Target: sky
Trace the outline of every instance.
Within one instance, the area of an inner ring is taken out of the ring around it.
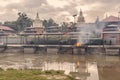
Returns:
[[[79,15],[79,12],[81,8],[85,17],[86,22],[94,22],[98,16],[101,20],[107,16],[105,15],[109,16],[111,15],[118,16],[118,12],[120,11],[120,4],[119,6],[120,0],[0,0],[0,22],[8,21],[12,21],[16,20],[18,16],[18,12],[23,12],[27,14],[27,16],[33,19],[35,19],[37,11],[39,14],[40,19],[46,19],[53,18],[56,22],[60,23],[66,21],[64,22],[69,22],[73,21],[73,19],[72,15],[76,14]]]

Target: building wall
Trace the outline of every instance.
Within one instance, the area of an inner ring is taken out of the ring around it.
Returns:
[[[103,33],[102,36],[104,40],[105,40],[107,44],[110,44],[110,42],[111,40],[111,44],[117,45],[120,45],[120,33]]]
[[[61,27],[55,26],[50,26],[49,28],[45,28],[45,31],[48,32],[53,32],[51,33],[56,32],[61,32]]]
[[[38,20],[39,21],[34,21],[33,23],[33,27],[38,27],[43,28],[42,21]]]
[[[40,27],[36,28],[38,27],[35,28],[36,33],[42,34],[44,32],[44,28],[38,28]]]
[[[30,28],[26,28],[24,31],[24,33],[37,33],[42,34],[44,32],[44,28],[38,27],[29,27]]]

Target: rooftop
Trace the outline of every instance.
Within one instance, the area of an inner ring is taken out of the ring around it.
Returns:
[[[106,18],[102,21],[107,22],[120,22],[120,18],[115,16],[110,16]]]
[[[5,26],[0,26],[0,30],[3,30],[14,31],[12,28]]]

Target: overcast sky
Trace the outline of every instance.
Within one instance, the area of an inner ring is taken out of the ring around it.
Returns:
[[[79,14],[80,8],[82,9],[85,17],[85,20],[88,22],[94,22],[97,16],[99,16],[101,20],[102,19],[104,18],[106,14],[109,15],[113,15],[118,16],[118,12],[120,11],[120,0],[0,0],[0,21],[9,21],[16,20],[18,16],[17,13],[19,12],[23,12],[27,13],[28,16],[33,19],[36,17],[36,13],[39,12],[40,18],[43,19],[53,18],[54,20],[58,22],[69,21],[73,21],[73,19],[72,15],[75,14]]]

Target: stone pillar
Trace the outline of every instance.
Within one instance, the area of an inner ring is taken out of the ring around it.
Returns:
[[[119,49],[119,52],[118,53],[120,57],[120,47]]]

